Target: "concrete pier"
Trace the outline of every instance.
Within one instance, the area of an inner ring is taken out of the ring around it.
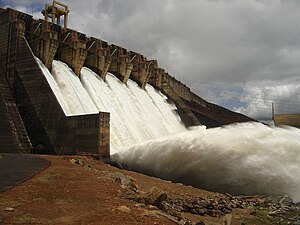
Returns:
[[[29,44],[33,52],[44,64],[49,70],[50,68],[51,70],[52,62],[59,46],[58,33],[49,29],[49,24],[45,21],[40,19],[32,22],[30,28],[30,33]]]
[[[87,47],[87,56],[84,65],[92,70],[96,73],[100,75],[103,80],[105,80],[106,75],[109,69],[111,62],[111,56],[110,49],[108,43],[102,40],[94,38],[90,37],[92,38],[89,38],[86,45]]]
[[[80,72],[82,67],[83,67],[85,60],[87,56],[86,42],[86,38],[81,36],[81,38],[79,33],[73,30],[68,29],[60,34],[59,35],[59,40],[60,44],[58,49],[57,51],[56,58],[64,62],[74,71],[76,75],[80,76]]]
[[[131,74],[133,67],[131,56],[127,49],[112,44],[112,45],[109,46],[110,50],[111,59],[111,63],[108,71],[116,75],[122,82],[126,84]]]
[[[147,58],[144,56],[138,53],[131,51],[130,52],[131,59],[133,66],[133,67],[130,78],[135,81],[137,82],[140,87],[145,88],[146,85],[149,79],[149,71],[150,73],[149,66],[150,62],[147,62]]]
[[[163,75],[166,73],[164,69],[160,68],[159,68],[157,60],[152,60],[153,63],[152,64],[149,68],[150,71],[149,76],[150,74],[148,82],[153,86],[158,89],[162,89],[162,83]]]

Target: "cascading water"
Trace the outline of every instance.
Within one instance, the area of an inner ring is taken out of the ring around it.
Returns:
[[[60,88],[52,75],[46,67],[41,61],[41,60],[36,57],[35,56],[35,60],[36,60],[38,64],[49,84],[58,101],[64,112],[67,116],[68,116],[72,115],[72,111],[69,108],[68,104],[65,100],[65,96],[62,93]]]
[[[78,76],[64,63],[59,61],[53,61],[52,70],[52,74],[61,92],[64,97],[65,101],[68,105],[70,111],[72,115],[88,114],[97,113],[99,112],[97,108],[86,91],[83,87]]]
[[[134,82],[129,80],[126,86],[110,73],[107,74],[105,83],[97,74],[86,68],[83,68],[81,74],[82,83],[100,111],[106,111],[110,112],[111,118],[111,145],[112,153],[116,152],[119,148],[125,147],[148,140],[187,130],[181,122],[179,117],[175,111],[176,107],[166,102],[166,97],[157,91],[150,85],[147,86],[147,91],[143,90]]]
[[[241,194],[288,194],[296,200],[300,201],[300,130],[295,128],[271,128],[258,123],[237,124],[220,128],[207,129],[203,126],[189,131],[184,127],[175,111],[175,106],[166,102],[166,97],[148,85],[145,92],[134,81],[129,81],[127,87],[111,74],[107,74],[107,81],[105,82],[96,74],[87,68],[83,68],[81,74],[81,80],[62,62],[54,61],[52,74],[39,62],[47,79],[59,102],[67,115],[94,113],[100,111],[107,111],[111,113],[111,142],[112,154],[111,159],[115,162],[124,167],[178,182],[182,182],[215,191],[220,191]]]
[[[40,66],[51,87],[59,101],[66,115],[74,115],[98,113],[99,111],[110,112],[111,120],[111,153],[115,153],[121,148],[130,146],[137,143],[167,135],[185,131],[186,129],[176,111],[176,107],[166,101],[166,97],[149,85],[147,85],[147,91],[143,90],[134,82],[129,80],[126,86],[109,72],[106,77],[107,81],[105,82],[96,74],[87,68],[82,68],[81,75],[81,81],[65,63],[58,61],[53,61],[52,70],[52,75],[42,63],[37,59]]]

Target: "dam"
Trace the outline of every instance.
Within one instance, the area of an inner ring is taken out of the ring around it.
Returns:
[[[141,54],[107,42],[99,38],[91,37],[77,31],[59,25],[42,19],[35,19],[30,15],[8,8],[0,10],[0,47],[1,57],[0,80],[0,152],[58,154],[86,154],[109,160],[111,150],[163,136],[181,132],[192,126],[204,125],[209,128],[240,122],[254,121],[251,118],[206,101],[193,92],[190,88],[172,76],[164,69],[160,67],[157,60],[150,60]]]

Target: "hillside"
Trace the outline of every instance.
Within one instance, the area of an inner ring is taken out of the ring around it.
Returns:
[[[273,117],[274,121],[276,126],[292,126],[298,128],[300,128],[300,114],[274,114]]]
[[[51,166],[31,179],[7,191],[0,193],[0,224],[7,224],[139,224],[226,224],[272,224],[271,220],[283,218],[291,224],[298,224],[299,220],[295,205],[285,199],[281,199],[280,204],[271,198],[255,196],[237,197],[202,190],[180,184],[173,183],[133,172],[119,169],[99,161],[84,157],[41,156],[51,162]]]

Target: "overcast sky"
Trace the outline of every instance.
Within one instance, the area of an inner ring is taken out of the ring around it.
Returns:
[[[69,5],[70,11],[69,26],[93,36],[105,39],[110,42],[144,54],[148,59],[157,58],[161,67],[165,69],[173,76],[187,84],[195,92],[207,100],[224,106],[232,110],[241,112],[256,119],[271,119],[271,102],[275,103],[275,113],[300,113],[300,1],[295,0],[199,0],[88,0],[60,0]],[[0,0],[2,7],[11,7],[24,11],[37,17],[41,17],[40,11],[49,0]]]

